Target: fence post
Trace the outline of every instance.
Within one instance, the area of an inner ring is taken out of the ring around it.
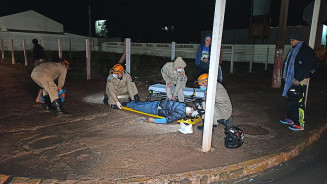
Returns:
[[[176,43],[174,42],[172,42],[171,49],[171,61],[175,60],[175,47]]]
[[[267,70],[267,68],[269,60],[269,46],[268,44],[267,51],[267,56],[265,66],[265,70]]]
[[[71,62],[71,38],[69,36],[69,54],[70,52],[69,62]]]
[[[88,37],[86,40],[86,66],[87,76],[87,80],[90,80],[91,78],[90,64],[91,56],[91,52],[90,47],[91,47],[90,43],[90,39]]]
[[[24,52],[25,66],[29,65],[28,64],[27,55],[26,46],[26,42],[27,41],[23,40],[23,46]]]
[[[58,38],[58,44],[59,58],[63,59],[62,58],[62,44],[60,38]]]
[[[130,53],[131,45],[131,38],[126,38],[126,69],[128,73],[130,73],[131,59],[131,51]]]
[[[14,49],[13,44],[13,40],[11,40],[11,50],[12,60],[12,64],[17,64],[15,62]]]
[[[252,72],[253,56],[254,54],[253,55],[254,51],[254,46],[251,46],[251,52],[249,53],[251,53],[250,57],[250,61],[249,72]]]
[[[230,69],[230,73],[233,73],[234,57],[235,47],[235,45],[232,45],[232,49],[231,58]]]
[[[3,40],[1,38],[1,51],[2,55],[1,53],[2,57],[2,61],[4,61],[4,49]]]

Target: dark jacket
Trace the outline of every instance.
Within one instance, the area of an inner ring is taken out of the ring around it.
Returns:
[[[181,119],[186,118],[186,104],[178,102],[171,100],[160,100],[162,101],[144,102],[140,102],[136,103],[133,101],[127,104],[127,107],[143,112],[151,114],[153,114],[165,117],[167,121],[167,123],[171,123]]]
[[[163,116],[166,118],[167,122],[167,123],[171,123],[181,119],[186,118],[186,104],[179,102],[178,102],[171,100],[161,100],[159,104],[160,109],[159,107],[158,114],[159,116]]]
[[[312,48],[307,45],[304,41],[295,59],[294,64],[294,76],[295,80],[301,81],[306,78],[309,78],[310,76],[310,70],[316,67],[315,65],[320,62],[319,61],[319,60]]]
[[[44,51],[43,47],[39,44],[35,44],[37,45],[34,45],[33,50],[33,56],[35,60],[42,59],[44,59],[45,58]]]

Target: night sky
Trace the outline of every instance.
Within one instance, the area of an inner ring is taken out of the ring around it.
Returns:
[[[215,0],[206,0],[202,1],[188,0],[117,0],[113,1],[109,0],[65,0],[1,0],[0,16],[3,16],[29,10],[34,10],[64,25],[65,32],[83,35],[88,35],[88,27],[89,23],[88,10],[88,5],[91,4],[91,12],[92,21],[100,19],[108,20],[110,37],[131,37],[134,41],[147,42],[159,42],[171,39],[177,42],[187,43],[192,42],[196,43],[200,42],[200,32],[203,30],[212,30]],[[251,15],[251,4],[252,0],[227,0],[225,14],[224,29],[248,28],[249,24],[249,19]],[[288,20],[288,25],[306,25],[302,18],[303,14],[303,8],[313,0],[290,0]],[[278,26],[279,12],[281,0],[271,0],[271,13],[272,17],[271,26]],[[160,30],[165,26],[174,26],[174,32],[168,33]]]

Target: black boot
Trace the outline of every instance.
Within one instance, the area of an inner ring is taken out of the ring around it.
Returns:
[[[217,120],[217,123],[222,124],[225,128],[225,130],[228,130],[231,126],[232,128],[232,117],[230,117],[227,119],[228,120],[222,119]]]
[[[140,102],[141,102],[140,99],[139,95],[137,93],[135,96],[134,94],[134,99],[135,103]]]
[[[197,126],[197,128],[199,131],[203,131],[204,130],[204,123],[203,124],[203,125],[199,126]],[[217,125],[213,125],[212,132],[213,132],[215,127],[217,127]],[[204,119],[203,121],[204,122]]]
[[[108,97],[106,93],[104,93],[104,97],[103,102],[105,105],[109,105],[108,102]]]
[[[51,111],[52,107],[51,101],[49,95],[45,95],[47,96],[43,96],[44,100],[44,104],[42,104],[42,109],[46,110],[47,111]]]
[[[61,100],[59,99],[57,99],[52,102],[52,103],[54,115],[57,117],[62,117],[62,116],[70,114],[70,113],[64,111],[62,108]]]
[[[115,104],[111,104],[111,106],[110,104],[111,108],[115,109],[119,109],[117,105]]]

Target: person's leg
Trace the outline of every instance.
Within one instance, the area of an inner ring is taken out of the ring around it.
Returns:
[[[51,100],[49,95],[45,89],[43,89],[43,93],[44,103],[42,107],[44,109],[48,111],[50,111],[52,108]]]
[[[151,114],[157,115],[158,113],[158,104],[160,103],[159,101],[149,102],[139,102],[137,103],[133,101],[129,102],[131,103],[127,103],[127,107],[131,108],[135,110]]]
[[[299,115],[298,108],[298,104],[297,102],[293,100],[287,99],[287,117],[291,120],[292,120],[294,124],[299,125],[298,119]]]
[[[166,91],[167,97],[170,101],[172,98],[172,90],[173,86],[169,87],[166,85]]]
[[[51,101],[52,102],[57,99],[59,98],[58,95],[58,88],[56,84],[51,79],[47,78],[42,78],[44,79],[39,79],[39,81],[41,85],[44,89],[45,93],[44,91],[45,95],[47,92],[50,97]]]
[[[180,85],[181,87],[179,91],[177,93],[178,97],[178,101],[183,103],[184,101],[184,90],[186,87],[187,77],[185,74],[183,81],[179,81],[178,80],[177,85]]]
[[[44,88],[47,93],[49,94],[51,101],[52,105],[52,109],[55,116],[60,117],[67,114],[71,114],[66,112],[65,112],[62,107],[61,99],[58,96],[58,88],[56,84],[50,79],[46,78],[42,79],[44,80],[39,80],[41,84]]]
[[[108,99],[109,105],[116,105],[116,102],[114,101],[112,96],[110,92],[108,95]],[[113,94],[116,95],[117,97],[117,94]]]
[[[105,91],[104,95],[103,102],[105,105],[109,105],[108,101],[109,99],[107,94],[106,93]]]
[[[139,97],[137,88],[134,82],[132,84],[132,89],[130,93],[130,98],[129,99],[133,98],[131,97],[133,96],[135,102],[140,102],[140,97]]]
[[[300,99],[298,103],[298,104],[299,110],[298,108],[299,114],[299,118],[298,120],[301,127],[304,127],[305,121],[305,101],[306,91],[307,85],[303,85],[303,89],[304,95],[303,93],[303,98]]]

